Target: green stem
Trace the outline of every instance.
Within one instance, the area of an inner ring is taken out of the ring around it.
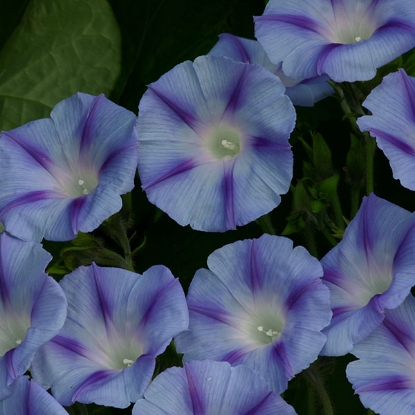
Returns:
[[[333,409],[327,392],[324,386],[323,382],[319,373],[313,367],[309,367],[304,373],[305,373],[311,385],[318,395],[323,407],[323,415],[334,415]]]
[[[370,134],[365,133],[364,137],[366,146],[366,195],[368,195],[374,191],[374,156],[376,148],[376,143],[374,138],[369,135]]]
[[[332,207],[334,212],[334,217],[336,225],[339,229],[339,230],[343,231],[344,229],[344,222],[340,201],[336,190],[336,192],[331,200]]]
[[[310,224],[307,224],[303,230],[305,238],[305,245],[310,254],[317,258],[319,258],[319,256],[316,242],[314,236],[313,230]]]
[[[275,235],[276,235],[276,232],[272,224],[270,214],[267,214],[261,217],[256,220],[257,223],[261,228],[263,232],[268,234]]]
[[[351,187],[351,204],[350,221],[355,216],[359,208],[360,204],[360,196],[361,188],[359,185],[355,185]]]

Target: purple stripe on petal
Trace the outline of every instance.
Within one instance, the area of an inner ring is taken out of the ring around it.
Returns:
[[[290,149],[290,145],[287,142],[283,144],[275,141],[272,141],[266,138],[255,136],[251,136],[252,142],[252,146],[257,147],[268,147],[284,149]]]
[[[184,161],[183,161],[177,166],[167,173],[144,186],[142,186],[143,190],[147,191],[150,187],[154,186],[163,181],[172,177],[190,170],[198,166],[197,165],[193,160],[186,160]]]
[[[234,350],[233,350],[221,358],[222,361],[226,361],[232,365],[235,365],[239,363],[243,357],[252,351],[252,348],[245,348],[247,347]]]
[[[238,107],[242,107],[242,103],[239,102],[242,88],[245,81],[246,76],[247,66],[244,66],[243,70],[240,76],[233,92],[229,100],[226,108],[223,115],[225,117],[228,112],[233,113],[237,111]]]
[[[322,75],[323,70],[322,69],[323,66],[329,54],[335,49],[340,46],[344,46],[344,45],[337,43],[331,43],[324,47],[324,48],[319,55],[317,62],[316,68],[318,75]]]
[[[311,289],[314,286],[321,284],[320,280],[315,279],[310,281],[309,280],[308,284],[301,286],[293,291],[291,295],[287,299],[285,306],[287,311],[290,310],[303,295],[307,295],[307,291]]]
[[[384,25],[380,27],[377,31],[387,28],[396,28],[400,30],[406,30],[410,32],[414,32],[415,34],[415,28],[414,26],[407,23],[407,22],[396,19],[395,20],[391,20],[389,21]]]
[[[190,398],[191,398],[193,413],[195,415],[205,415],[206,413],[205,406],[203,400],[199,395],[199,389],[197,383],[194,378],[193,374],[188,365],[185,365],[184,368],[186,374],[189,390]]]
[[[249,269],[250,283],[250,287],[252,292],[254,293],[258,291],[262,288],[263,282],[263,277],[262,273],[258,271],[258,265],[256,259],[257,255],[258,257],[260,255],[256,253],[255,245],[257,240],[253,240],[250,247]]]
[[[100,168],[99,172],[99,176],[103,171],[105,171],[107,167],[111,164],[113,160],[124,153],[132,152],[136,152],[137,150],[137,146],[135,142],[133,145],[128,145],[111,152],[105,160]]]
[[[196,125],[197,127],[198,121],[193,116],[187,113],[187,112],[180,108],[169,99],[156,90],[152,85],[148,86],[148,90],[152,91],[158,98],[162,101],[185,123],[193,130],[194,130],[198,135]]]
[[[191,305],[189,305],[189,311],[200,314],[218,321],[225,324],[229,325],[229,318],[228,314],[222,312],[216,309],[214,309],[207,307]]]
[[[290,360],[291,360],[287,353],[285,344],[281,341],[275,343],[272,347],[272,356],[273,354],[279,363],[284,367],[285,375],[286,377],[290,379],[294,377],[295,373],[293,369],[290,364]]]
[[[252,63],[248,54],[246,50],[241,42],[238,37],[225,34],[223,34],[222,37],[225,37],[231,41],[235,46],[239,53],[241,62],[248,63]]]
[[[95,384],[99,382],[108,377],[113,376],[115,371],[101,370],[103,371],[99,371],[95,372],[88,377],[75,391],[72,397],[72,401],[75,402],[80,394],[86,389],[90,386]]]
[[[105,300],[105,295],[103,294],[100,282],[97,280],[99,279],[98,274],[98,269],[94,262],[91,264],[94,280],[96,293],[97,295],[104,322],[107,332],[111,330],[111,311],[108,303],[106,299]]]
[[[333,310],[332,308],[333,318],[338,315],[354,311],[358,308],[355,306],[344,306],[342,307],[334,307]]]
[[[373,384],[369,384],[355,390],[355,392],[359,394],[363,392],[388,391],[389,392],[395,390],[401,390],[412,389],[413,387],[412,383],[408,381],[408,379],[396,376],[397,377],[390,377],[379,382],[375,380]]]
[[[71,221],[72,233],[77,234],[79,230],[79,224],[78,222],[79,214],[86,200],[86,195],[73,199],[73,200],[71,204]]]
[[[143,314],[140,324],[140,326],[144,326],[147,324],[147,320],[148,320],[153,311],[153,310],[157,308],[159,304],[159,300],[163,295],[166,291],[170,290],[170,287],[176,284],[178,280],[174,279],[167,283],[163,286],[161,288],[153,298],[153,300],[150,304],[146,311]]]
[[[79,355],[89,359],[87,351],[88,350],[75,339],[66,338],[62,336],[58,335],[52,339],[52,342],[58,345]]]
[[[313,31],[320,34],[319,28],[319,24],[315,21],[307,17],[303,16],[284,14],[270,14],[268,15],[256,16],[255,19],[257,22],[262,21],[269,21],[273,22],[275,21],[279,22],[286,23],[300,27],[302,29]]]
[[[4,131],[3,134],[9,138],[18,145],[28,154],[41,166],[46,170],[53,176],[53,175],[49,166],[53,165],[52,161],[43,153],[39,150],[31,146],[22,139],[13,131]]]
[[[410,103],[411,108],[414,122],[415,120],[415,88],[413,82],[410,82],[414,80],[409,78],[404,71],[399,71],[398,73],[401,77],[405,86],[407,94],[407,97]]]
[[[415,156],[415,149],[403,141],[383,131],[377,130],[379,129],[370,128],[367,130],[371,133],[370,134],[377,137],[381,137],[383,139],[387,141],[392,145],[398,148],[409,155],[414,156]]]
[[[64,198],[64,195],[57,192],[46,190],[48,191],[36,191],[24,194],[8,204],[2,209],[0,213],[0,217],[6,213],[10,210],[20,205],[31,203],[41,200],[49,199],[54,198]]]
[[[269,392],[261,401],[250,410],[247,412],[243,414],[246,415],[253,415],[257,414],[257,411],[261,410],[262,406],[265,404],[268,399],[270,399],[274,392]]]
[[[229,167],[225,160],[224,165],[223,188],[225,204],[226,213],[229,225],[227,229],[236,229],[235,216],[234,205],[233,174],[234,165],[233,161]]]
[[[99,103],[105,98],[104,94],[99,94],[101,95],[97,96],[90,107],[89,113],[87,115],[86,119],[81,136],[80,147],[80,155],[84,152],[88,151],[91,143],[91,139],[96,138],[92,132],[92,128],[91,124],[93,123],[96,110]]]
[[[390,320],[386,319],[383,322],[383,324],[403,347],[404,347],[412,357],[413,353],[413,340],[409,339],[407,334],[406,334],[399,328],[394,325]]]

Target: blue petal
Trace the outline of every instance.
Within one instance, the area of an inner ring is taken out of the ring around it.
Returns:
[[[69,405],[74,401],[121,407],[126,407],[141,396],[151,380],[155,365],[155,357],[163,352],[174,336],[188,328],[188,312],[183,291],[178,280],[174,278],[170,271],[162,266],[154,266],[141,276],[125,270],[113,268],[101,268],[93,264],[89,267],[80,267],[62,279],[60,283],[68,299],[68,319],[59,334],[38,352],[32,364],[33,377],[46,388],[52,387],[52,392],[56,399],[64,405]]]
[[[192,415],[209,413],[222,414],[271,415],[277,413],[283,415],[295,415],[294,409],[283,401],[278,395],[271,391],[260,376],[245,366],[240,366],[233,368],[225,362],[202,361],[185,364],[183,368],[172,368],[168,369],[156,378],[145,393],[145,399],[137,401],[133,409],[133,415],[157,415],[161,414],[178,415]]]
[[[259,66],[237,63],[222,57],[199,57],[193,64],[186,62],[176,67],[150,86],[140,102],[137,126],[140,144],[138,169],[143,186],[150,201],[160,207],[181,225],[189,224],[196,229],[208,231],[224,231],[249,222],[268,212],[280,203],[280,194],[287,192],[292,175],[292,155],[288,139],[295,122],[295,112],[288,98],[282,95],[284,87],[276,77]],[[239,133],[240,151],[232,158],[215,156],[209,149],[209,131],[220,125],[226,125]]]
[[[107,100],[104,96],[96,97],[79,93],[56,105],[51,114],[51,119],[37,120],[10,131],[4,132],[0,137],[0,172],[5,184],[0,190],[0,217],[7,231],[22,239],[39,241],[44,237],[51,240],[68,240],[74,238],[78,231],[89,232],[99,226],[103,221],[121,208],[121,200],[120,195],[133,189],[137,157],[137,137],[134,126],[135,122],[134,114]]]
[[[300,247],[293,249],[292,241],[286,238],[267,235],[263,235],[260,239],[239,241],[221,248],[209,256],[208,261],[209,270],[198,270],[190,285],[187,299],[190,313],[190,330],[179,335],[175,340],[177,350],[184,354],[184,361],[210,359],[227,361],[233,365],[244,364],[259,372],[274,389],[280,393],[287,387],[288,380],[305,368],[316,358],[327,338],[319,332],[329,324],[331,316],[329,301],[329,290],[321,283],[322,269],[318,261],[309,255],[305,249]]]
[[[69,415],[66,411],[54,398],[34,381],[29,381],[28,376],[21,376],[12,384],[12,395],[4,400],[0,401],[0,413],[6,415]]]
[[[415,146],[412,138],[415,125],[415,103],[413,97],[415,93],[415,79],[408,76],[402,68],[396,73],[390,74],[384,78],[381,84],[372,91],[362,104],[373,114],[361,117],[356,121],[362,131],[368,130],[372,136],[376,137],[377,144],[382,149],[389,161],[395,178],[399,180],[404,187],[415,190],[415,179],[412,173],[415,166]]]
[[[347,228],[343,240],[322,259],[324,274],[323,279],[330,289],[333,314],[332,322],[323,332],[329,337],[322,353],[326,355],[342,355],[351,351],[353,345],[361,341],[379,325],[384,317],[384,310],[395,308],[405,299],[415,282],[414,263],[412,252],[415,248],[413,237],[407,234],[415,223],[414,215],[399,207],[373,195],[364,199],[358,212]]]

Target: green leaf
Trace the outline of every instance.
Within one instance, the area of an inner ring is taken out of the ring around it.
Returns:
[[[332,170],[332,161],[331,152],[322,135],[317,133],[312,135],[313,143],[313,163],[316,169],[321,175],[325,175]]]
[[[12,129],[31,120],[49,116],[50,111],[55,104],[79,91],[97,95],[101,93],[109,94],[115,83],[121,68],[121,43],[119,29],[107,0],[32,0],[25,12],[20,24],[0,52],[0,130]]]

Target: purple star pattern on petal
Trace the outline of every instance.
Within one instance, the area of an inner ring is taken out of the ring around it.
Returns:
[[[382,324],[370,335],[360,343],[355,346],[352,353],[360,359],[349,364],[347,368],[347,376],[365,407],[370,408],[380,415],[412,415],[415,410],[415,299],[410,294],[402,305],[393,310],[387,310]]]
[[[373,114],[361,117],[356,121],[362,131],[367,131],[376,138],[376,142],[388,158],[395,178],[400,180],[401,184],[408,189],[415,190],[415,177],[413,173],[415,166],[415,78],[408,76],[404,70],[400,69],[397,73],[390,74],[384,78],[381,84],[372,91],[362,104]]]
[[[326,82],[330,79],[327,75],[319,76],[309,79],[294,79],[286,76],[283,72],[281,67],[281,63],[277,65],[272,63],[269,59],[261,45],[258,41],[234,36],[230,34],[225,33],[220,35],[219,41],[217,43],[208,54],[214,56],[226,56],[237,62],[242,62],[261,65],[272,73],[278,76],[286,88],[285,94],[290,98],[294,105],[305,106],[312,106],[320,100],[333,93],[333,88]]]
[[[317,75],[326,74],[332,79],[338,82],[348,81],[349,82],[369,80],[376,76],[376,69],[391,61],[415,46],[415,2],[408,0],[295,0],[291,1],[281,0],[269,0],[263,15],[255,18],[256,36],[273,63],[283,62],[282,68],[285,74],[294,78],[311,78]]]
[[[114,268],[102,268],[93,264],[89,267],[80,267],[62,279],[60,284],[68,299],[68,318],[59,334],[39,350],[32,364],[33,378],[46,388],[51,387],[53,396],[64,406],[69,406],[75,401],[125,408],[142,396],[150,381],[154,370],[156,356],[163,352],[174,336],[188,328],[188,312],[183,291],[178,280],[174,278],[170,271],[164,266],[155,266],[146,271],[142,276],[126,270]]]
[[[225,231],[246,224],[271,211],[280,203],[280,195],[287,192],[292,176],[293,158],[288,139],[295,123],[295,111],[288,97],[283,95],[285,88],[279,79],[261,66],[234,62],[228,58],[209,56],[197,58],[194,63],[187,61],[175,67],[150,86],[140,102],[137,126],[139,141],[139,158],[138,169],[142,184],[150,201],[168,214],[182,226],[189,224],[193,229],[208,231]]]
[[[203,361],[186,363],[183,368],[174,367],[167,370],[155,378],[146,392],[144,398],[137,401],[133,409],[132,415],[197,415],[204,414],[227,415],[295,415],[294,409],[275,393],[269,387],[259,375],[244,365],[232,367],[226,362]]]
[[[321,355],[337,356],[344,355],[352,350],[354,345],[360,342],[382,323],[386,309],[393,309],[402,303],[415,283],[415,215],[372,194],[368,197],[365,197],[357,214],[347,227],[342,241],[321,260],[324,271],[323,280],[330,289],[333,317],[330,325],[322,331],[328,338]]]
[[[68,415],[68,413],[53,397],[34,381],[29,381],[28,376],[20,376],[11,386],[12,394],[7,398],[0,401],[0,414],[5,415]]]
[[[73,239],[79,231],[89,232],[95,229],[107,218],[121,209],[122,202],[120,196],[133,188],[137,159],[137,138],[134,126],[136,117],[133,113],[111,102],[102,95],[97,97],[81,93],[77,94],[57,104],[51,113],[51,118],[37,120],[10,131],[4,131],[0,137],[0,175],[2,179],[0,190],[0,219],[8,232],[24,240],[33,240],[40,241],[43,237],[49,240],[62,241]]]
[[[184,361],[211,359],[228,362],[233,365],[244,364],[259,372],[277,393],[283,392],[292,377],[310,365],[317,357],[327,338],[320,331],[329,324],[331,316],[329,300],[329,292],[320,279],[323,273],[320,263],[301,247],[293,248],[292,241],[283,237],[264,235],[258,239],[239,241],[221,248],[208,257],[209,270],[203,269],[197,271],[190,286],[187,298],[190,316],[189,330],[182,333],[175,340],[178,352],[184,353]]]
[[[37,350],[45,343],[55,336],[63,325],[67,314],[67,304],[65,296],[58,283],[48,276],[44,271],[51,258],[50,254],[43,250],[40,244],[31,242],[24,242],[3,233],[0,236],[0,400],[10,395],[12,382],[27,371]]]

